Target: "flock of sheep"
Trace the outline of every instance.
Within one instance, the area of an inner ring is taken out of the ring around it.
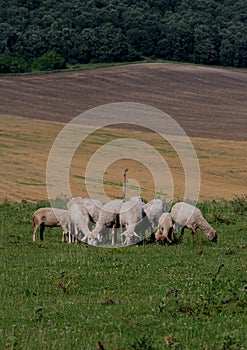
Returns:
[[[189,228],[195,236],[197,228],[201,229],[211,242],[217,242],[217,234],[213,227],[207,222],[199,209],[192,205],[184,202],[179,202],[173,205],[169,214],[165,204],[161,199],[154,199],[145,204],[142,198],[138,197],[133,197],[127,201],[119,200],[121,199],[112,200],[103,205],[100,201],[81,197],[73,197],[67,204],[67,210],[55,208],[40,208],[34,213],[32,218],[33,224],[32,238],[35,242],[36,232],[40,226],[40,238],[42,241],[45,227],[61,227],[63,231],[62,241],[66,240],[70,243],[79,241],[93,245],[104,244],[110,244],[113,246],[119,243],[125,245],[133,244],[143,240],[149,236],[151,240],[163,243],[171,243],[176,240],[176,233],[179,229],[182,235],[185,228]],[[118,228],[121,229],[118,235]]]

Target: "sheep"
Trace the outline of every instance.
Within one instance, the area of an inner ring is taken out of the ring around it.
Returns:
[[[68,208],[73,204],[71,203],[79,204],[86,208],[90,217],[91,221],[95,224],[98,221],[100,209],[102,208],[102,203],[98,200],[93,200],[89,198],[79,197],[74,197],[68,202],[67,206]]]
[[[100,235],[101,231],[105,228],[112,228],[112,246],[113,244],[114,246],[116,237],[115,236],[115,230],[119,225],[119,216],[120,210],[123,204],[122,200],[117,199],[115,200],[110,201],[103,205],[99,213],[99,218],[94,229],[91,233],[89,237],[90,237],[92,244],[96,244],[97,241],[102,242],[103,237]]]
[[[71,242],[78,239],[81,240],[88,236],[90,233],[90,231],[88,227],[88,223],[90,219],[87,210],[82,206],[80,204],[72,203],[69,208],[69,214],[70,222],[74,229],[73,234],[72,231],[72,226],[70,231],[69,242]]]
[[[144,205],[143,208],[151,224],[152,229],[153,231],[155,227],[158,226],[161,215],[167,211],[165,203],[162,200],[158,199],[154,199]]]
[[[143,202],[141,198],[139,197],[132,197],[130,201],[124,202],[121,208],[120,213],[120,220],[121,238],[125,235],[125,239],[124,244],[128,244],[132,243],[135,237],[140,238],[142,238],[134,231],[136,231],[138,223],[139,224],[143,224],[144,217],[145,219],[146,217],[145,223],[146,223],[148,219],[143,209]],[[123,232],[121,231],[124,226],[127,229]]]
[[[36,232],[39,227],[40,227],[40,240],[44,240],[44,235],[43,235],[45,227],[61,227],[63,231],[62,240],[63,243],[64,239],[64,238],[68,231],[67,229],[68,221],[68,211],[66,210],[56,208],[46,207],[44,208],[40,208],[33,213],[32,220],[33,227],[32,232],[32,240],[35,241],[36,237]]]
[[[172,243],[171,239],[171,235],[173,230],[173,224],[172,217],[170,213],[163,213],[160,217],[158,224],[158,228],[155,234],[155,238],[156,242],[157,242],[166,243],[164,242]],[[173,238],[176,239],[176,236]]]
[[[197,232],[197,228],[201,229],[211,242],[217,242],[217,233],[214,229],[206,220],[199,209],[192,205],[184,202],[178,202],[172,207],[171,212],[171,216],[174,224],[181,227],[181,234],[183,235],[185,227],[189,228],[192,232],[193,237]],[[175,228],[174,231],[175,233]]]
[[[101,202],[96,200],[92,200],[88,198],[74,197],[68,202],[67,206],[69,213],[70,221],[72,225],[73,223],[74,229],[74,235],[77,240],[78,236],[82,241],[86,241],[91,233],[88,227],[90,221],[94,223],[98,222],[100,208],[102,207]],[[83,232],[83,236],[79,236],[79,232]]]

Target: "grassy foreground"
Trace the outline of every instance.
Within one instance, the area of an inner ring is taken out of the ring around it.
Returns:
[[[107,249],[60,243],[61,231],[57,229],[45,229],[45,242],[32,243],[31,238],[31,214],[39,207],[48,204],[43,202],[35,204],[23,201],[19,204],[6,201],[0,204],[1,299],[0,318],[0,349],[51,349],[97,349],[97,341],[101,342],[106,350],[119,349],[149,350],[172,349],[206,349],[210,350],[247,349],[246,327],[247,321],[247,275],[246,271],[247,251],[247,197],[226,200],[205,202],[198,205],[207,219],[218,231],[218,244],[213,244],[201,233],[193,240],[187,231],[183,240],[176,245],[164,246],[153,244],[115,249]]]

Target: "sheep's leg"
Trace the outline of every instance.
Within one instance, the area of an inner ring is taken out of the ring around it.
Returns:
[[[75,225],[75,230],[74,234],[72,238],[72,243],[78,243],[79,229],[77,225]]]
[[[39,226],[38,224],[33,223],[32,238],[33,242],[35,242],[36,238],[36,232]]]
[[[115,225],[113,225],[112,230],[112,246],[116,245],[115,244]]]
[[[80,223],[80,227],[81,235],[76,237],[80,239],[79,240],[84,242],[88,242],[88,238],[89,238],[91,233],[88,226],[89,225],[89,221],[90,221],[89,217],[86,217],[82,216]]]
[[[74,243],[75,239],[75,238],[77,227],[75,223],[73,223],[73,228],[70,233],[69,238],[69,243]]]
[[[134,223],[130,225],[129,224],[129,228],[132,233],[132,237],[136,237],[140,239],[141,238],[141,234],[138,234],[139,232],[138,233],[136,232],[138,228],[137,226],[139,226],[135,223]]]
[[[74,243],[75,241],[75,237],[72,233],[70,236],[70,239],[69,243]]]
[[[110,231],[107,227],[104,234],[105,239],[105,243],[110,243]],[[103,235],[104,230],[102,233]]]
[[[124,225],[120,224],[120,236],[121,244],[123,244],[123,226]]]
[[[40,226],[40,240],[43,241],[44,239],[44,233],[45,225],[43,222]]]
[[[197,233],[196,228],[193,226],[190,227],[190,228],[192,232],[192,236],[194,239],[194,237]]]
[[[127,242],[127,241],[128,225],[123,225],[120,227],[121,231],[121,243],[125,245]],[[123,231],[123,226],[125,227],[125,231]]]
[[[170,231],[171,238],[172,240],[172,234],[173,236],[173,241],[175,241],[176,243],[177,239],[176,234],[176,230],[173,230],[173,227]]]
[[[36,233],[40,225],[40,222],[35,215],[32,218],[32,239],[34,243],[36,239]]]
[[[68,230],[66,230],[62,232],[62,243],[67,242],[68,242],[70,233]]]
[[[68,231],[66,225],[61,224],[62,232],[63,230],[62,235],[62,242],[64,242],[68,234]]]
[[[75,231],[75,226],[73,223],[73,233],[72,230],[69,232],[68,239],[68,243],[71,244],[73,240],[73,235]]]
[[[170,244],[172,243],[171,236],[171,234],[168,230],[168,233],[166,237],[167,242]]]

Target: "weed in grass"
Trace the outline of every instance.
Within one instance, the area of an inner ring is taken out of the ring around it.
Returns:
[[[17,338],[15,335],[12,334],[8,336],[6,340],[6,346],[5,350],[17,350],[19,348]]]
[[[152,338],[152,337],[148,335],[144,335],[136,339],[132,345],[131,349],[136,350],[153,350],[154,348],[152,344],[153,343]]]
[[[245,350],[244,346],[240,344],[242,343],[241,342],[236,332],[237,331],[233,332],[225,332],[221,337],[220,343],[219,346],[219,350]]]
[[[245,308],[247,306],[246,291],[244,287],[242,287],[243,281],[235,281],[224,279],[218,279],[221,269],[225,266],[221,263],[216,273],[209,282],[209,283],[202,288],[202,293],[194,300],[192,295],[190,296],[186,295],[184,291],[174,288],[169,288],[165,296],[161,300],[158,306],[158,310],[163,313],[169,318],[175,318],[180,317],[182,313],[190,316],[206,318],[212,317],[215,314],[219,314],[222,312],[227,312],[229,308],[234,309],[241,313]]]
[[[166,343],[167,346],[171,349],[179,349],[181,348],[180,345],[179,341],[172,335],[167,335],[169,336],[165,336],[164,339]]]
[[[78,274],[72,274],[74,275],[69,274],[64,271],[62,271],[61,273],[60,271],[59,277],[55,276],[51,275],[53,274],[48,274],[47,277],[50,280],[57,286],[58,286],[62,293],[67,294],[72,293],[78,289],[79,287],[76,285],[75,280],[78,276]]]

